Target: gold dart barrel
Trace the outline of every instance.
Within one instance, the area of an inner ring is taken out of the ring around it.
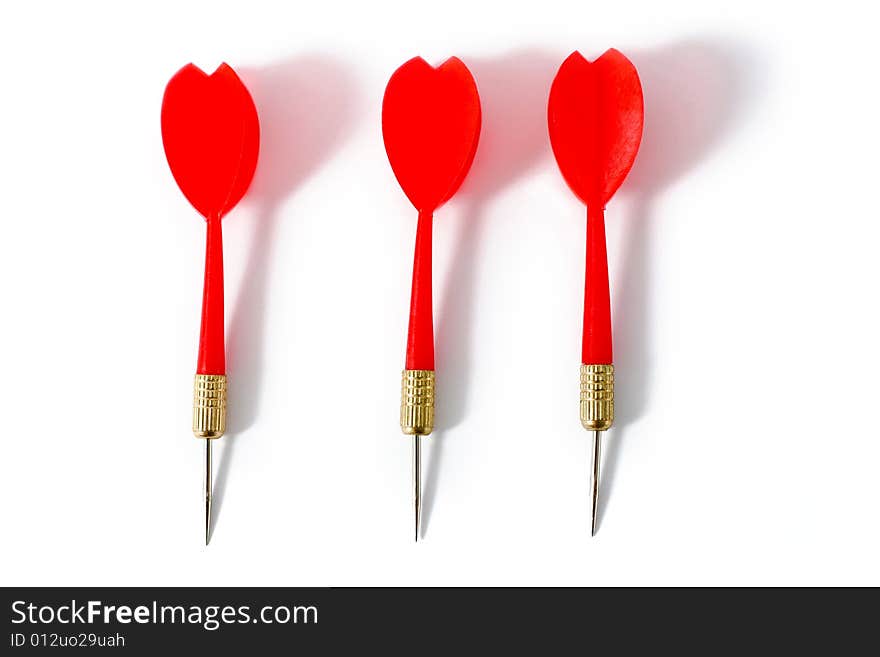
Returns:
[[[611,427],[614,417],[614,365],[594,365],[582,364],[580,371],[580,417],[583,428],[594,431],[604,431]]]
[[[401,429],[405,435],[428,435],[432,433],[434,425],[435,374],[433,370],[404,370],[402,374],[402,387],[400,421]]]
[[[197,438],[214,439],[221,437],[225,433],[227,406],[227,380],[225,375],[214,375],[196,374],[194,384],[193,419],[193,433]]]

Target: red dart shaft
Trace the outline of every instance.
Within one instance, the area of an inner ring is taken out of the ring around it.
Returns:
[[[582,364],[612,364],[612,336],[609,283],[604,218],[604,210],[600,204],[588,205],[583,332],[582,341]]]
[[[207,220],[206,252],[201,324],[197,371],[198,374],[212,375],[225,375],[224,297],[222,231],[221,218],[218,213]]]
[[[432,296],[432,213],[428,211],[420,211],[418,221],[414,257],[409,324],[405,368],[409,370],[435,370],[434,354]]]

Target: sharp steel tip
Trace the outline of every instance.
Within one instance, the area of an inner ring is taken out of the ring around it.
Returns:
[[[420,437],[416,434],[413,441],[413,490],[415,533],[414,540],[418,544],[420,532],[421,508],[421,467],[420,444]]]
[[[205,498],[205,546],[209,544],[211,532],[213,486],[212,479],[212,449],[211,440],[205,440],[205,467],[204,480],[205,488],[204,492]]]
[[[597,523],[599,512],[598,505],[600,472],[601,450],[601,436],[599,431],[593,431],[593,438],[592,462],[591,475],[591,482],[590,486],[591,490],[591,536],[595,537],[597,528]]]

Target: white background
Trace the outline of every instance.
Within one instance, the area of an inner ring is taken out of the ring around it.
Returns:
[[[810,3],[602,2],[238,2],[18,3],[0,18],[3,91],[0,106],[0,185],[4,236],[0,242],[0,389],[3,451],[0,460],[0,583],[10,585],[880,584],[880,447],[877,425],[880,241],[876,22],[856,3],[836,2],[817,12]],[[548,147],[545,102],[555,69],[574,48],[592,59],[613,45],[628,55],[641,73],[647,124],[637,165],[607,212],[617,375],[617,423],[606,439],[601,527],[591,540],[588,528],[588,436],[577,421],[585,212],[562,181]],[[411,540],[410,443],[399,433],[398,414],[416,214],[397,185],[386,160],[379,126],[384,84],[397,66],[418,53],[436,64],[455,53],[472,69],[482,96],[483,132],[473,168],[458,195],[435,215],[435,317],[439,390],[436,434],[428,440],[424,542]],[[258,172],[246,200],[224,220],[231,431],[218,448],[216,530],[208,549],[202,542],[201,445],[189,432],[204,253],[204,223],[178,191],[164,160],[158,112],[165,82],[189,60],[211,72],[224,59],[239,71],[259,107],[263,138]]]

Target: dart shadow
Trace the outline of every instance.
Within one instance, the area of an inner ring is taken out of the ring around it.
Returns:
[[[261,134],[259,160],[254,180],[244,201],[254,214],[254,225],[239,292],[233,304],[228,330],[229,392],[229,429],[220,458],[214,487],[214,515],[219,515],[227,487],[229,473],[240,435],[253,424],[258,415],[264,386],[266,357],[264,342],[268,306],[267,291],[282,204],[332,156],[351,131],[356,113],[357,90],[350,72],[334,58],[320,55],[293,57],[265,67],[241,70],[241,77],[250,90],[259,114]],[[286,257],[297,258],[296,242],[284,247]]]
[[[611,499],[628,428],[642,416],[648,407],[654,377],[651,332],[654,321],[651,288],[653,278],[654,240],[658,227],[653,208],[656,199],[671,185],[679,181],[695,168],[728,136],[743,125],[747,111],[761,93],[761,68],[753,52],[729,44],[704,41],[687,41],[656,50],[631,53],[642,83],[645,107],[645,121],[642,143],[632,171],[619,194],[631,202],[629,214],[620,217],[622,236],[618,267],[612,282],[615,362],[615,426],[605,439],[599,514],[599,524]]]
[[[473,164],[453,204],[460,210],[452,257],[437,308],[438,318],[436,329],[438,370],[436,400],[437,429],[431,438],[423,495],[423,532],[427,531],[434,508],[447,438],[445,433],[466,418],[472,375],[474,311],[476,307],[476,283],[483,244],[485,210],[496,196],[550,155],[546,124],[546,97],[555,71],[561,61],[558,56],[538,51],[524,50],[493,58],[466,58],[465,63],[474,75],[480,96],[482,121],[479,143]]]

